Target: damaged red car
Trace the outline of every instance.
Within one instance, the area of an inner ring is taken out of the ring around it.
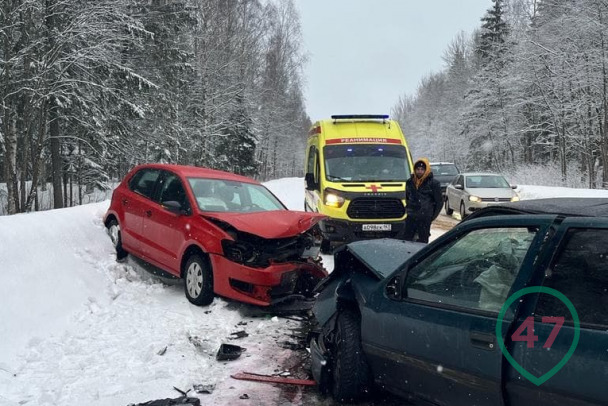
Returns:
[[[133,168],[113,192],[111,204],[104,218],[104,223],[115,247],[118,259],[123,259],[129,254],[184,280],[185,294],[189,301],[197,306],[211,304],[215,294],[247,303],[264,306],[274,305],[295,297],[310,297],[317,282],[328,274],[316,260],[315,226],[324,216],[320,214],[290,211],[267,189],[257,181],[231,173],[196,167],[162,164],[146,164]]]

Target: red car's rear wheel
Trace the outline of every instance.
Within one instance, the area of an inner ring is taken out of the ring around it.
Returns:
[[[108,232],[116,251],[116,256],[117,260],[123,259],[129,254],[122,246],[121,234],[120,227],[116,219],[114,219],[109,222],[108,227]]]

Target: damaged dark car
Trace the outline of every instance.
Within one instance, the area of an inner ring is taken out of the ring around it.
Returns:
[[[428,245],[386,239],[351,243],[335,254],[335,270],[317,287],[318,295],[313,311],[318,324],[311,335],[312,372],[322,391],[329,392],[339,401],[359,400],[380,388],[421,404],[495,406],[604,405],[608,403],[605,381],[608,369],[608,199],[567,199],[563,198],[516,202],[480,210]]]
[[[192,304],[207,305],[217,295],[260,306],[274,305],[294,299],[311,297],[314,286],[327,274],[318,260],[318,249],[315,245],[315,232],[323,215],[288,210],[270,191],[258,182],[246,177],[225,172],[196,167],[160,164],[139,165],[129,172],[113,194],[111,204],[104,218],[104,223],[115,247],[118,260],[130,254],[172,275],[185,280],[185,295]]]

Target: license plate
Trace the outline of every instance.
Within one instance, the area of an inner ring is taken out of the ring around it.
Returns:
[[[363,224],[362,227],[362,231],[390,231],[391,229],[391,224]]]

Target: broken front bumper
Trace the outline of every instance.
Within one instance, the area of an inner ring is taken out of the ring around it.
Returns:
[[[274,263],[264,268],[255,268],[233,262],[221,255],[211,254],[210,257],[212,265],[214,280],[214,290],[216,294],[254,305],[267,306],[284,301],[292,295],[312,296],[312,291],[317,282],[328,275],[327,271],[314,262],[302,260],[301,262]]]

